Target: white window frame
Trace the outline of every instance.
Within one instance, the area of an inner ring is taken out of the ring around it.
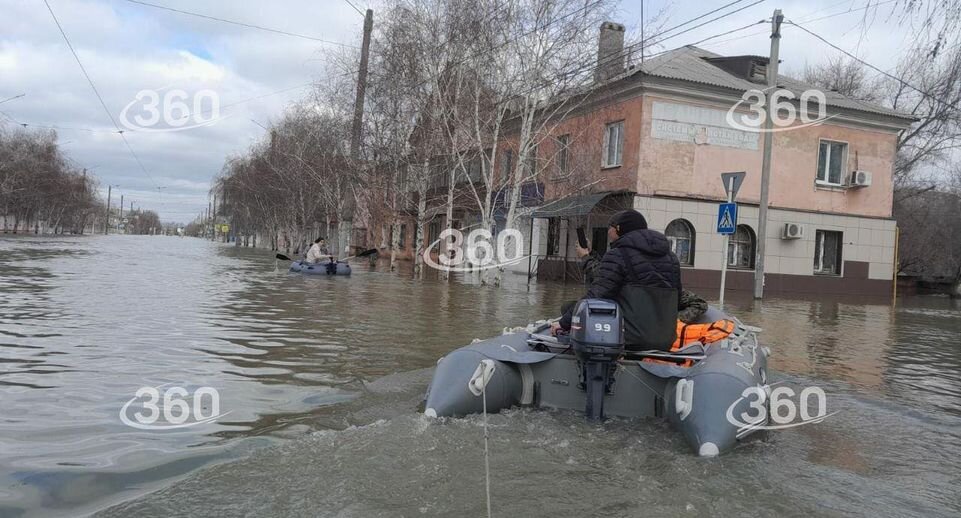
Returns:
[[[622,165],[624,138],[624,120],[619,120],[605,125],[603,153],[602,160],[602,168],[608,168],[618,167]],[[613,162],[610,161],[611,149],[611,142],[612,130],[616,135],[615,146],[613,150],[615,156]]]
[[[829,230],[817,229],[815,233],[815,246],[814,269],[814,273],[818,275],[824,275],[841,276],[843,265],[843,232]],[[837,236],[838,241],[837,245],[838,254],[836,267],[836,271],[824,271],[824,255],[825,241],[824,236],[830,233]]]
[[[828,139],[819,139],[816,152],[817,160],[817,168],[815,178],[815,184],[820,185],[838,187],[844,186],[846,182],[847,170],[847,163],[849,144],[848,142]],[[842,157],[840,161],[841,169],[839,176],[839,182],[835,183],[830,181],[830,174],[829,170],[831,161],[831,144],[839,144],[843,145]],[[821,171],[820,152],[820,148],[823,143],[828,143],[827,150],[824,166],[825,170]],[[822,172],[824,173],[824,179],[821,178]]]
[[[680,267],[694,267],[695,245],[695,236],[696,234],[692,224],[684,218],[679,218],[672,221],[665,228],[665,235],[670,245],[671,250],[676,256],[677,254],[678,237],[667,234],[668,230],[672,224],[679,221],[683,225],[685,226],[690,235],[690,236],[683,239],[688,241],[688,262],[680,261]]]
[[[757,242],[758,238],[756,232],[749,226],[745,224],[739,224],[735,230],[735,234],[731,235],[728,241],[728,249],[725,253],[724,259],[728,264],[728,268],[744,271],[753,271],[756,267]],[[739,265],[737,259],[739,256],[737,251],[744,246],[748,246],[747,254],[749,266],[745,267]],[[750,241],[745,243],[739,242],[734,240],[734,236],[741,227],[745,228]],[[731,252],[733,247],[734,253]]]

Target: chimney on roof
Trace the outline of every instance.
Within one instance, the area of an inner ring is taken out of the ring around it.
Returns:
[[[607,21],[601,23],[598,42],[598,59],[594,77],[595,82],[602,82],[623,72],[625,64],[624,42],[625,28],[622,24]]]

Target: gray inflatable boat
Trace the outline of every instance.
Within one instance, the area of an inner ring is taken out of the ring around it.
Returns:
[[[315,275],[351,275],[351,267],[346,261],[315,263],[317,264],[309,263],[301,260],[291,262],[289,271]]]
[[[768,349],[759,345],[757,335],[760,331],[712,307],[700,320],[705,323],[728,319],[735,323],[734,330],[728,337],[706,346],[697,341],[671,353],[656,351],[625,351],[623,343],[623,324],[617,304],[605,299],[584,299],[577,304],[570,337],[549,337],[549,322],[542,321],[525,328],[505,331],[502,336],[484,340],[456,350],[440,359],[427,394],[424,413],[431,417],[454,417],[483,412],[483,395],[490,413],[516,406],[584,411],[588,419],[603,420],[606,416],[667,418],[700,456],[716,456],[767,424],[768,409],[767,365]]]

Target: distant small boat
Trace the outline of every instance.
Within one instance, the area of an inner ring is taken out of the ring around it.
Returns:
[[[560,338],[548,336],[548,324],[544,321],[457,349],[439,360],[426,396],[425,413],[428,417],[461,416],[482,412],[482,392],[486,392],[486,408],[489,413],[516,406],[584,411],[589,419],[602,420],[607,416],[667,418],[700,456],[714,456],[732,448],[737,441],[766,426],[769,412],[757,412],[756,406],[769,407],[766,394],[768,348],[758,345],[758,330],[712,307],[698,323],[726,322],[731,333],[709,344],[694,340],[673,352],[624,350],[623,323],[617,303],[604,299],[583,299],[575,310],[572,336]],[[759,417],[743,423],[745,413]],[[757,397],[744,396],[757,391]]]
[[[314,263],[307,263],[301,260],[291,262],[289,270],[292,272],[314,275],[351,275],[351,266],[345,261]]]

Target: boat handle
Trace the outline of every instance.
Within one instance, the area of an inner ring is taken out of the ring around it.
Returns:
[[[472,394],[476,396],[480,396],[486,387],[493,375],[495,368],[495,364],[494,360],[488,359],[482,359],[479,363],[468,383],[468,387]]]
[[[693,408],[693,395],[694,381],[683,378],[678,381],[675,390],[675,409],[679,415],[679,419],[683,421],[689,415]]]

